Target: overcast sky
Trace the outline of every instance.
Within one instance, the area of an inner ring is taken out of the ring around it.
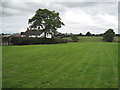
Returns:
[[[70,2],[41,2],[33,0],[33,1],[19,2],[19,1],[12,0],[10,1],[2,1],[0,5],[0,9],[2,9],[2,16],[0,16],[1,19],[2,17],[2,25],[0,22],[0,29],[2,26],[2,32],[5,33],[17,33],[26,31],[26,29],[29,25],[28,24],[28,19],[32,17],[35,13],[35,12],[38,8],[42,8],[42,9],[46,8],[50,10],[54,10],[57,12],[59,12],[61,18],[65,25],[57,31],[64,33],[76,33],[74,34],[84,33],[84,34],[89,31],[92,33],[96,34],[103,33],[110,28],[114,29],[115,32],[118,33],[118,3],[116,2],[78,2],[74,2],[73,0]]]

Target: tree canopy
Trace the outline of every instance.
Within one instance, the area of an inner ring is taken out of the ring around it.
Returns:
[[[46,38],[46,35],[50,34],[53,35],[56,33],[57,29],[58,28],[62,28],[60,27],[65,24],[62,22],[60,16],[59,18],[59,13],[54,11],[51,11],[47,9],[38,9],[35,13],[35,14],[32,18],[28,20],[28,23],[31,25],[29,27],[37,30],[42,29],[44,33],[44,37]]]
[[[92,33],[88,32],[87,31],[86,36],[91,36],[91,34]]]
[[[112,42],[114,38],[115,32],[114,33],[113,29],[110,29],[106,31],[103,36],[103,41],[110,42]]]
[[[79,36],[83,36],[82,32],[81,34],[80,32]]]

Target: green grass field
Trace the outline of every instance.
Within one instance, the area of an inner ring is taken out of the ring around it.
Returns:
[[[3,88],[117,88],[118,86],[118,44],[116,43],[94,42],[96,43],[72,43],[62,44],[42,45],[35,45],[15,46],[3,46]]]
[[[93,42],[103,42],[103,37],[101,36],[78,36],[79,40],[79,42],[85,43],[88,42],[86,43],[90,42],[88,43]],[[113,39],[114,42],[120,41],[120,37],[114,37],[114,41]],[[71,37],[66,37],[65,39],[71,40]]]

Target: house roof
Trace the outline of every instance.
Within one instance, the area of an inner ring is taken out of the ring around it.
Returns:
[[[15,33],[11,35],[14,37],[21,37],[21,34],[19,33]]]
[[[44,32],[41,30],[26,30],[28,31],[24,32],[24,35],[40,35]]]
[[[2,35],[2,37],[9,37],[13,35],[11,35]]]

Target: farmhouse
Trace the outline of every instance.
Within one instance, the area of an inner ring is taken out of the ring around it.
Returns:
[[[44,37],[44,33],[43,30],[39,30],[41,29],[37,30],[33,29],[34,30],[27,28],[27,31],[23,32],[21,32],[21,36],[22,35],[21,37],[38,37],[41,38],[39,37]],[[47,34],[47,38],[51,38],[51,37],[50,33],[48,36]]]

